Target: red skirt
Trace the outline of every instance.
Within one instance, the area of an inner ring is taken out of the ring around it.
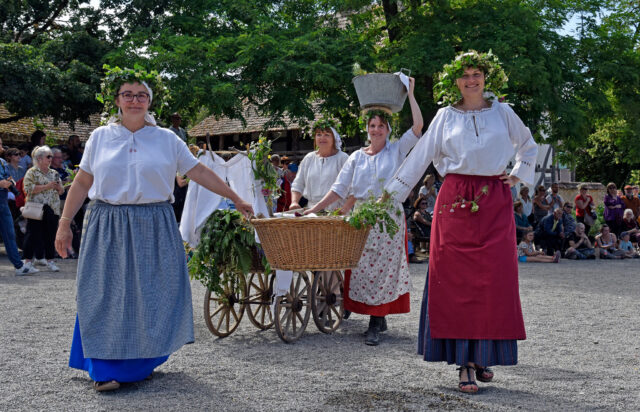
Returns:
[[[448,174],[437,198],[432,225],[428,283],[428,308],[431,336],[440,339],[526,339],[519,295],[515,225],[510,187],[502,182],[498,176],[477,176]],[[472,205],[468,201],[463,208],[460,199],[473,200],[477,198],[477,212],[472,212]]]
[[[401,295],[395,300],[381,305],[370,305],[350,299],[349,297],[351,270],[346,270],[344,280],[344,308],[354,313],[362,314],[381,317],[391,314],[410,313],[410,294],[408,293]],[[407,250],[407,244],[408,238],[406,230],[405,231],[405,253]]]

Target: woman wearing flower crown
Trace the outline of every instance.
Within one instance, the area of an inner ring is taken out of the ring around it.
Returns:
[[[361,258],[356,269],[345,272],[344,289],[344,310],[369,315],[369,327],[366,333],[365,344],[373,346],[380,344],[379,333],[387,330],[386,315],[393,314],[406,313],[410,311],[409,291],[411,287],[406,248],[406,224],[401,203],[397,202],[395,206],[399,214],[390,213],[400,228],[392,240],[375,226],[371,229]],[[315,207],[310,209],[307,213],[321,210],[339,199],[347,199],[347,208],[352,200],[358,202],[382,195],[385,182],[389,181],[408,153],[418,141],[423,124],[422,115],[413,93],[415,84],[414,78],[410,78],[408,94],[413,120],[413,126],[403,134],[401,138],[392,142],[388,140],[392,131],[389,120],[390,114],[382,110],[374,110],[367,113],[365,117],[370,145],[352,153],[340,172],[331,189]]]
[[[419,329],[418,352],[427,361],[442,361],[459,365],[459,390],[474,394],[478,389],[475,379],[485,382],[491,381],[494,373],[488,367],[495,365],[513,365],[517,363],[517,341],[526,338],[519,296],[516,242],[510,187],[519,181],[533,184],[537,146],[529,130],[508,105],[484,94],[485,90],[499,94],[507,79],[496,57],[492,54],[470,51],[459,55],[451,64],[445,66],[434,89],[434,96],[450,106],[439,109],[425,134],[386,187],[387,191],[400,200],[404,199],[432,161],[440,176],[446,176],[437,199],[432,226],[429,265],[422,305]],[[504,170],[515,153],[515,166],[508,176]]]
[[[291,187],[292,197],[291,209],[300,208],[299,202],[303,195],[308,201],[308,207],[313,207],[320,201],[329,190],[348,158],[347,154],[341,150],[342,146],[342,140],[336,129],[337,125],[334,120],[322,119],[313,125],[314,145],[317,150],[308,153],[301,162],[295,179]],[[340,208],[343,202],[339,201],[334,203],[333,208]]]
[[[171,205],[176,173],[187,176],[206,188],[232,200],[238,210],[247,215],[252,213],[252,207],[240,198],[213,172],[197,161],[182,140],[169,130],[158,127],[149,111],[155,89],[161,107],[163,90],[160,79],[139,69],[133,70],[114,68],[109,71],[104,83],[102,96],[107,110],[111,107],[119,112],[106,125],[95,130],[87,143],[78,173],[73,182],[65,204],[56,238],[56,250],[65,258],[72,239],[69,224],[87,196],[94,200],[85,217],[83,241],[79,256],[77,279],[77,313],[69,363],[71,367],[87,371],[98,391],[115,390],[123,383],[144,380],[175,351],[183,345],[194,341],[190,283],[183,246]]]

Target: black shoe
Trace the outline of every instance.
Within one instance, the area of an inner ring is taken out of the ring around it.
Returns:
[[[380,317],[379,323],[379,332],[381,333],[387,331],[387,324],[386,317]],[[365,331],[363,333],[364,336],[367,336],[369,330]]]
[[[352,312],[345,309],[344,312],[343,316],[343,320],[344,320],[348,319]]]
[[[379,345],[380,340],[379,336],[381,320],[383,318],[371,316],[370,318],[369,327],[366,334],[365,344],[371,346],[375,346]]]

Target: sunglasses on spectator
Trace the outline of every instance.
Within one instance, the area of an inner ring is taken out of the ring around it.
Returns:
[[[48,159],[52,159],[53,156],[51,155],[47,155],[46,158]]]

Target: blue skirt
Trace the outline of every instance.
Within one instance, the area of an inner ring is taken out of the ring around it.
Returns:
[[[119,382],[135,382],[143,380],[149,376],[155,368],[165,362],[168,358],[168,356],[153,358],[127,359],[119,360],[85,358],[82,347],[82,342],[78,319],[77,315],[70,354],[69,367],[87,371],[92,380],[99,382],[115,380]]]
[[[430,362],[438,362],[445,361],[449,364],[464,365],[471,362],[483,367],[498,365],[517,365],[517,340],[490,340],[468,339],[435,339],[431,337],[428,312],[428,268],[422,303],[420,317],[417,353],[423,356],[424,360]]]

